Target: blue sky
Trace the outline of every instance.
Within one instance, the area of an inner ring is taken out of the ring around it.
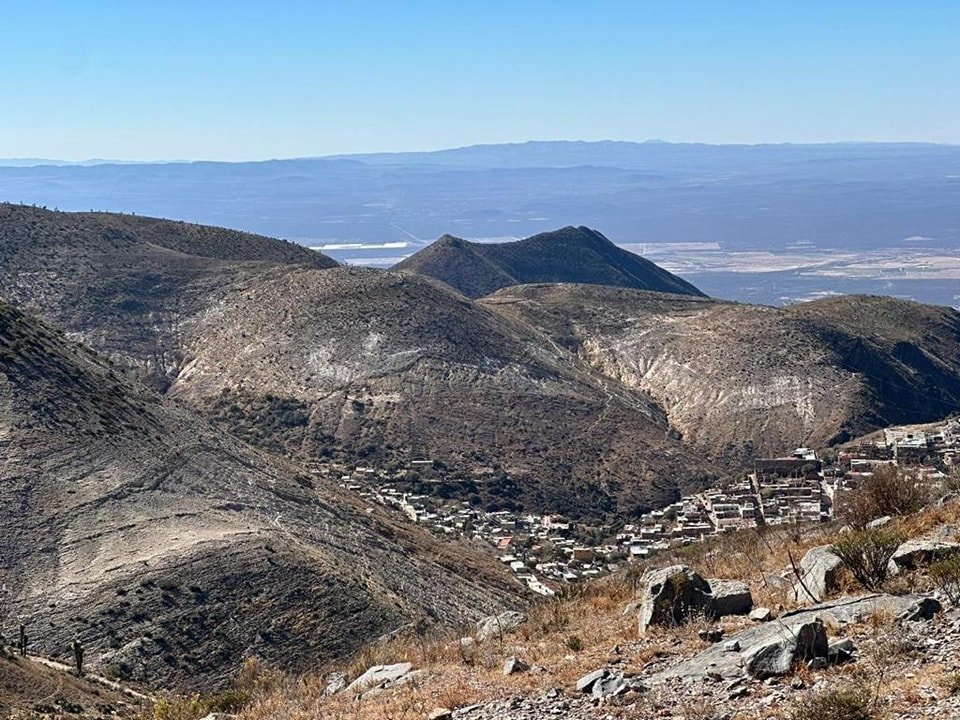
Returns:
[[[960,143],[960,1],[924,0],[914,2],[679,0],[665,2],[564,0],[355,2],[83,1],[4,0],[0,28],[0,157],[239,160],[377,151],[414,150],[535,139],[649,139],[722,143],[914,140]]]

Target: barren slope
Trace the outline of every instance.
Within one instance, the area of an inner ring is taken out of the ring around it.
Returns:
[[[748,460],[752,454],[782,453],[802,444],[816,446],[843,440],[884,425],[934,420],[960,409],[960,312],[881,297],[843,297],[776,309],[677,296],[580,285],[542,285],[505,289],[481,302],[489,308],[542,329],[560,343],[572,348],[604,374],[649,393],[667,412],[671,425],[683,433],[685,440],[717,457],[733,461]]]
[[[506,320],[425,277],[379,271],[341,268],[332,270],[277,269],[230,293],[189,328],[188,360],[170,388],[171,395],[213,412],[220,422],[300,458],[322,458],[325,453],[343,450],[381,462],[429,457],[466,471],[489,465],[514,479],[516,486],[506,481],[499,493],[530,505],[581,514],[655,506],[676,494],[678,481],[689,487],[697,472],[697,463],[668,435],[664,415],[646,396],[598,374],[528,326]]]
[[[181,324],[209,302],[224,285],[243,279],[246,274],[279,265],[302,264],[321,268],[337,265],[331,259],[296,244],[230,230],[150,218],[101,213],[65,213],[0,203],[0,297],[61,327],[106,355],[136,369],[140,375],[162,388],[182,360],[179,345]]]
[[[298,671],[353,652],[369,641],[413,621],[453,623],[473,619],[511,602],[516,583],[470,547],[446,545],[292,465],[242,444],[153,393],[130,384],[99,358],[0,302],[0,587],[0,627],[15,628],[18,616],[28,619],[32,651],[62,658],[74,636],[82,639],[92,668],[159,686],[214,686],[230,676],[245,655],[258,655],[270,662]]]
[[[597,231],[584,227],[567,227],[556,231],[543,233],[515,242],[483,244],[470,242],[447,235],[396,265],[394,269],[413,271],[439,279],[472,298],[481,297],[501,288],[527,283],[564,282],[595,284],[703,296],[697,288],[642,257],[621,249]]]

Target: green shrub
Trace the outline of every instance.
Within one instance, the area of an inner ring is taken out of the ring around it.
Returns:
[[[933,563],[928,570],[929,575],[936,586],[954,605],[960,604],[960,555]]]
[[[854,532],[843,536],[832,546],[831,550],[851,572],[856,580],[867,589],[872,590],[879,588],[887,578],[889,564],[893,555],[906,538],[903,533],[881,528]]]

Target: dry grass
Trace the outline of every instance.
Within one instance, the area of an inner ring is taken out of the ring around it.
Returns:
[[[680,627],[655,629],[639,637],[634,613],[624,614],[624,605],[634,599],[645,565],[638,565],[614,576],[572,588],[564,596],[540,602],[529,610],[527,622],[514,630],[466,649],[458,640],[473,628],[426,637],[413,635],[394,638],[367,648],[347,665],[299,678],[290,678],[257,697],[241,714],[242,720],[422,720],[432,709],[457,707],[572,685],[581,675],[617,660],[627,672],[641,672],[649,662],[678,654],[689,655],[708,646],[696,636],[700,628],[718,626],[702,618]],[[814,546],[833,543],[841,529],[835,524],[802,527],[788,526],[738,532],[659,555],[649,566],[662,566],[674,563],[689,565],[706,577],[736,578],[750,584],[756,604],[783,609],[796,605],[784,587],[774,580]],[[942,670],[925,670],[922,682],[890,670],[913,662],[908,645],[892,632],[894,618],[880,613],[842,631],[860,635],[861,661],[825,672],[838,682],[869,683],[880,698],[890,694],[901,705],[921,701],[930,681],[942,688],[942,681],[932,677]],[[415,682],[360,701],[344,692],[325,697],[326,673],[340,669],[352,680],[372,665],[405,661],[427,672]],[[960,502],[895,519],[889,527],[913,538],[960,519]],[[505,677],[501,671],[504,659],[516,655],[533,667],[533,671]],[[921,573],[905,573],[890,581],[906,591],[930,584]],[[749,621],[727,618],[721,626],[733,633]],[[811,684],[815,678],[804,667],[797,672]]]

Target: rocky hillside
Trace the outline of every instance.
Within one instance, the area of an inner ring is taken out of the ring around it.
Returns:
[[[172,383],[168,394],[206,410],[226,428],[295,457],[313,461],[344,452],[380,464],[428,457],[469,474],[484,468],[492,471],[477,478],[501,498],[580,515],[655,506],[677,493],[677,478],[693,479],[699,465],[669,434],[664,415],[647,397],[599,374],[531,328],[506,319],[421,276],[348,268],[319,271],[304,268],[275,270],[229,292],[185,331],[187,361]]]
[[[936,420],[960,409],[960,312],[881,297],[842,297],[795,305],[782,309],[593,286],[538,285],[505,289],[482,301],[488,308],[547,332],[557,344],[571,349],[603,374],[649,394],[665,411],[672,426],[682,433],[686,442],[733,463],[747,461],[755,454],[783,453],[799,445],[822,446],[846,440],[885,425]]]
[[[92,671],[163,687],[212,687],[231,676],[245,655],[257,655],[295,671],[352,654],[371,641],[408,624],[459,623],[516,602],[516,583],[483,555],[469,547],[439,543],[416,528],[293,465],[259,451],[215,429],[172,402],[124,379],[105,361],[46,326],[0,302],[0,506],[0,628],[11,638],[21,617],[27,621],[31,652],[65,660],[74,637],[83,641]]]
[[[485,244],[473,243],[447,235],[396,265],[394,269],[413,271],[439,279],[471,298],[477,298],[509,286],[532,283],[581,283],[613,286],[697,296],[704,295],[694,286],[645,259],[618,247],[597,231],[584,227],[567,227],[556,231],[539,234],[516,242]]]
[[[708,720],[892,720],[958,716],[960,708],[960,546],[960,503],[950,497],[910,515],[877,518],[874,529],[862,532],[827,524],[740,531],[660,554],[617,575],[580,587],[579,592],[533,605],[525,614],[503,614],[493,634],[488,623],[478,626],[469,637],[440,635],[425,643],[400,638],[336,673],[326,669],[297,684],[274,682],[240,713],[241,720],[264,720],[277,717],[372,720],[388,717],[398,720],[537,720],[560,717],[576,720],[639,720],[649,718]],[[856,572],[859,548],[883,558],[863,580]]]
[[[335,261],[299,245],[226,229],[157,219],[102,213],[66,213],[0,203],[0,297],[61,327],[107,356],[131,367],[162,389],[183,360],[178,341],[182,324],[213,300],[222,287],[260,270],[279,265],[302,264],[319,269],[336,265]]]

